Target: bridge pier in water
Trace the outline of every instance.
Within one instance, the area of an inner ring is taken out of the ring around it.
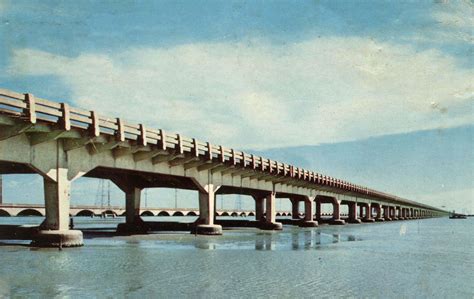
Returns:
[[[270,192],[264,197],[265,203],[265,221],[260,224],[260,228],[264,230],[282,230],[282,224],[278,222],[276,222],[276,193],[274,192]]]
[[[197,184],[199,187],[198,193],[199,205],[199,217],[193,225],[190,233],[205,235],[222,235],[222,225],[215,224],[216,214],[216,192],[220,187],[213,184],[206,184],[202,185],[198,183]]]
[[[313,197],[305,196],[304,199],[305,213],[304,220],[300,221],[299,226],[302,227],[316,227],[318,226],[318,222],[314,220],[314,212],[313,212],[315,204],[315,198]]]
[[[371,209],[372,207],[375,211],[375,222],[383,222],[384,220],[384,218],[382,216],[382,206],[380,204],[376,203],[371,203]]]
[[[48,176],[43,177],[45,208],[45,219],[38,229],[37,233],[33,234],[31,245],[41,247],[74,247],[83,245],[83,235],[81,231],[77,230],[69,230],[70,193],[71,182],[68,178],[68,169],[62,168],[54,169],[52,177]]]
[[[345,221],[341,219],[340,214],[340,209],[341,201],[334,197],[324,196],[317,196],[316,199],[316,220],[320,223],[324,221],[322,218],[321,204],[323,203],[327,203],[331,204],[333,208],[332,219],[329,220],[329,224],[338,225],[344,225]]]
[[[390,207],[388,205],[384,205],[382,206],[383,212],[383,217],[385,221],[390,221],[392,220],[390,216]]]
[[[292,219],[297,220],[301,219],[300,218],[299,213],[300,200],[297,198],[293,198],[291,199],[292,211]]]
[[[347,222],[349,223],[356,224],[360,224],[361,222],[361,221],[357,216],[357,202],[349,202],[351,201],[347,202],[349,214],[348,217],[349,215]],[[362,214],[364,213],[360,213],[360,217],[362,217]],[[361,207],[361,212],[362,210],[362,205]]]
[[[125,209],[126,207],[125,216],[125,223],[118,224],[117,229],[117,233],[125,233],[129,234],[136,233],[146,233],[149,229],[146,223],[141,219],[140,214],[140,208],[142,188],[137,187],[136,185],[125,182],[119,183],[115,182],[118,187],[125,193]]]
[[[372,205],[368,203],[360,203],[361,211],[362,222],[370,223],[375,221],[372,217]],[[362,214],[364,211],[364,207],[365,209],[365,213],[363,217],[362,218]]]
[[[260,196],[253,196],[253,197],[255,201],[255,217],[256,221],[261,223],[262,222],[265,220],[265,206],[264,208],[265,202],[265,198]]]

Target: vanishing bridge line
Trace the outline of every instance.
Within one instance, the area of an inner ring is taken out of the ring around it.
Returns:
[[[282,223],[276,221],[276,198],[286,198],[292,202],[292,217],[296,217],[300,202],[304,203],[304,219],[297,219],[296,224],[305,227],[315,227],[322,219],[321,204],[329,204],[333,207],[331,224],[346,224],[345,220],[341,219],[341,205],[347,205],[349,215],[347,222],[355,223],[388,220],[435,217],[447,215],[447,211],[345,181],[291,165],[180,135],[146,127],[145,125],[126,122],[121,119],[104,116],[96,112],[82,109],[36,97],[29,93],[23,94],[0,89],[0,174],[37,173],[43,177],[46,218],[33,238],[33,245],[46,246],[56,245],[60,241],[63,246],[79,246],[83,244],[82,232],[69,229],[70,189],[74,180],[83,176],[110,180],[125,193],[126,222],[117,227],[119,232],[143,232],[148,230],[148,225],[140,218],[140,203],[142,190],[146,188],[178,188],[198,191],[199,217],[191,229],[195,234],[222,234],[222,226],[215,223],[216,205],[216,194],[239,194],[252,196],[255,201],[255,218],[260,229],[277,230],[282,229]]]

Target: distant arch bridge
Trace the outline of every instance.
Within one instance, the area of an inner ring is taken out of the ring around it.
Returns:
[[[0,204],[0,216],[45,216],[45,209],[44,205],[28,204]],[[75,206],[71,206],[69,212],[70,216],[98,216],[106,214],[108,215],[125,216],[125,207],[118,206],[102,207],[82,205]],[[181,208],[161,208],[143,207],[140,212],[140,216],[199,216],[199,209]],[[217,216],[231,216],[236,217],[255,216],[255,211],[249,210],[217,210],[216,212]],[[276,213],[279,216],[291,216],[291,212],[284,211],[280,211]]]

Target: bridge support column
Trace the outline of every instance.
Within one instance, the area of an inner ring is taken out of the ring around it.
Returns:
[[[62,168],[56,169],[56,182],[50,178],[44,178],[44,187],[45,209],[46,218],[40,226],[38,232],[33,237],[31,245],[41,247],[74,247],[83,245],[83,235],[81,231],[75,230],[69,230],[70,189],[71,183],[68,178],[68,169]]]
[[[390,221],[392,220],[390,216],[390,207],[388,206],[382,206],[383,210],[383,212],[384,216],[383,216],[385,221]]]
[[[362,217],[362,222],[372,222],[376,221],[372,218],[372,208],[371,204],[367,203],[364,203],[363,206],[365,206],[366,212],[363,218]]]
[[[255,215],[256,221],[261,222],[262,222],[265,220],[264,213],[264,203],[265,199],[260,197],[256,197],[258,196],[254,197],[255,203]]]
[[[149,231],[149,228],[144,221],[140,218],[140,211],[141,193],[142,189],[135,186],[119,186],[125,193],[126,223],[120,223],[117,227],[117,233],[145,233]]]
[[[391,218],[394,220],[398,220],[397,209],[396,207],[391,207]]]
[[[321,206],[321,202],[317,199],[319,198],[316,198],[315,203],[316,207],[315,208],[316,212],[315,215],[316,221],[318,221],[319,224],[322,219]]]
[[[293,199],[291,200],[292,206],[292,219],[298,220],[300,219],[299,214],[299,205],[300,201],[297,199]]]
[[[333,198],[333,203],[332,201],[333,209],[333,218],[331,219],[330,224],[335,225],[344,225],[345,223],[345,221],[340,218],[340,209],[341,201],[340,201],[335,198]]]
[[[348,223],[360,224],[361,222],[361,221],[357,216],[357,203],[355,202],[348,202],[348,206],[349,214]],[[362,217],[362,206],[360,206],[360,217]]]
[[[195,227],[192,232],[193,233],[205,235],[222,235],[222,226],[214,224],[215,204],[216,192],[221,186],[215,186],[212,184],[208,184],[203,186],[203,190],[199,190],[199,206],[200,214],[198,219],[195,224]]]
[[[380,204],[376,203],[372,203],[371,206],[375,208],[376,215],[375,220],[377,222],[383,222],[384,220],[384,218],[382,216],[382,208]]]
[[[313,220],[313,208],[315,204],[314,203],[314,197],[305,197],[304,201],[305,207],[305,216],[304,220],[300,222],[299,226],[302,227],[316,227],[318,226],[318,222]]]
[[[266,215],[265,220],[266,221],[261,224],[260,228],[266,230],[281,230],[282,228],[282,224],[277,222],[276,221],[276,210],[275,206],[276,198],[276,194],[275,192],[271,192],[271,193],[267,195],[265,199],[266,207]]]
[[[402,207],[398,207],[398,219],[400,220],[404,220],[403,212],[403,208]]]

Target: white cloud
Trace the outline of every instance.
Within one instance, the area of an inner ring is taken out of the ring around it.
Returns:
[[[448,5],[444,5],[438,6],[438,9],[434,11],[432,15],[435,20],[441,23],[445,26],[454,28],[459,29],[465,29],[472,30],[474,23],[472,16],[473,10],[474,12],[474,7],[472,3],[468,1],[460,1]]]
[[[15,50],[10,66],[11,75],[56,75],[72,90],[73,99],[78,106],[99,111],[112,116],[120,116],[135,122],[142,122],[216,143],[241,147],[269,147],[326,143],[354,140],[375,136],[474,123],[474,117],[472,113],[473,71],[458,66],[454,58],[434,50],[420,51],[408,46],[378,42],[363,38],[320,38],[294,44],[276,46],[256,41],[233,43],[208,43],[190,44],[167,48],[137,48],[112,55],[86,54],[71,58],[31,49]]]
[[[474,5],[468,1],[458,1],[450,3],[441,3],[432,7],[431,16],[437,24],[433,26],[419,28],[412,33],[415,33],[408,38],[406,38],[412,42],[431,43],[437,43],[441,45],[454,44],[472,45],[474,41],[472,31],[474,24],[474,20],[472,16],[474,12]]]

